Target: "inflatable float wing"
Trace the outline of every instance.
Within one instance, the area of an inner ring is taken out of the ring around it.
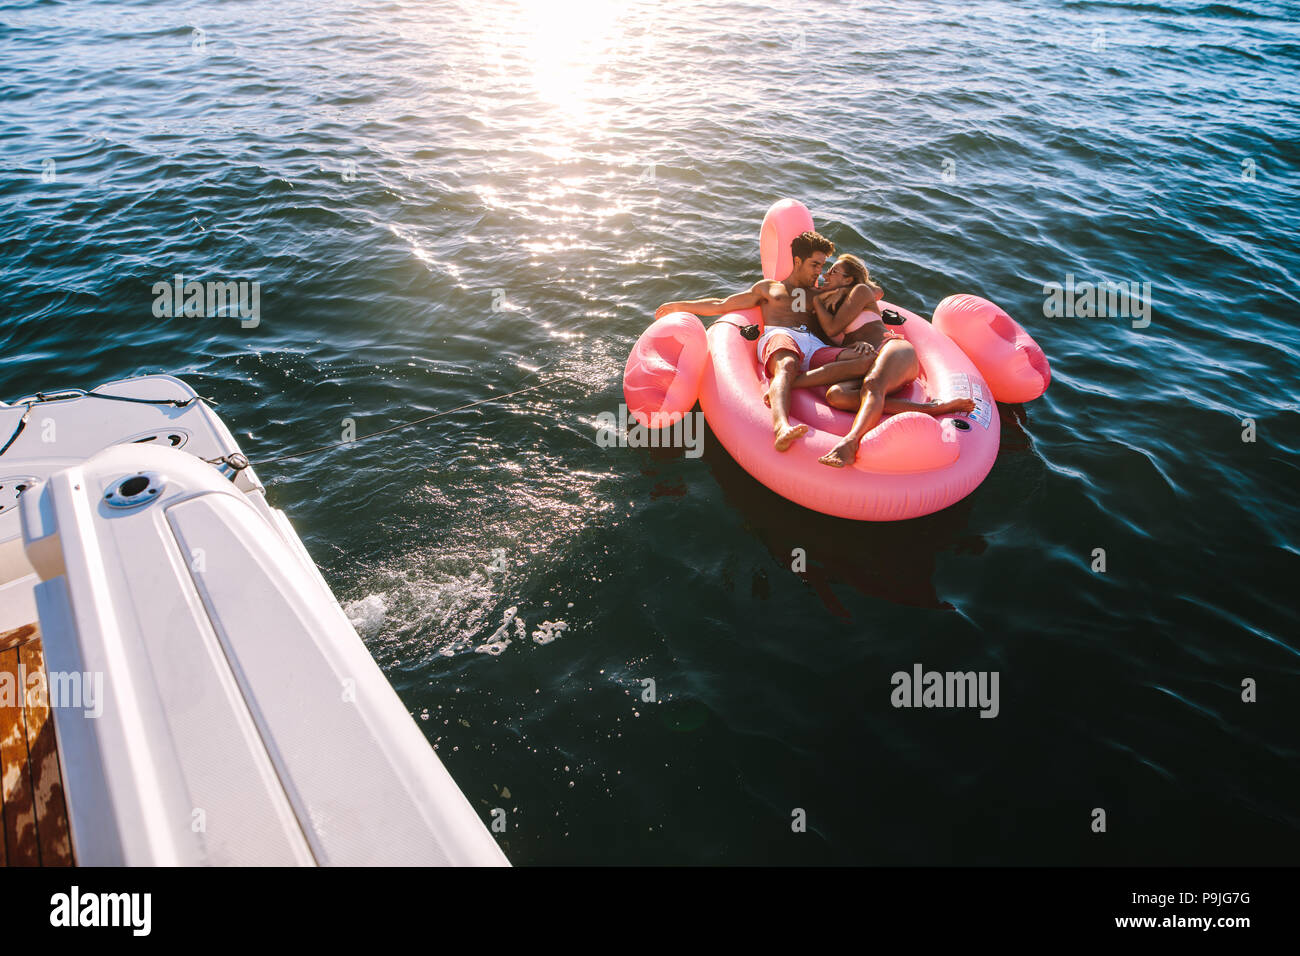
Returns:
[[[1005,403],[1023,403],[1039,397],[1050,383],[1050,368],[1044,352],[1023,328],[992,302],[970,294],[959,294],[943,299],[933,313],[933,326],[954,341],[973,362],[989,386],[995,401]]]
[[[624,396],[629,413],[643,426],[657,428],[670,426],[680,420],[696,403],[701,378],[708,360],[708,349],[705,330],[698,316],[678,311],[658,319],[642,334],[628,358],[624,373]]]

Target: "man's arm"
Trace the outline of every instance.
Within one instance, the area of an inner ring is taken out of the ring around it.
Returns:
[[[681,311],[689,312],[699,316],[713,316],[758,306],[767,300],[766,290],[768,283],[764,280],[756,283],[749,291],[734,294],[724,299],[720,298],[668,302],[658,307],[655,312],[656,319],[672,312]]]

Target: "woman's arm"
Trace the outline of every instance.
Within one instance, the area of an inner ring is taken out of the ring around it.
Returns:
[[[817,317],[822,336],[828,341],[833,341],[839,333],[833,332],[830,329],[834,319],[826,302],[834,293],[832,292],[814,295],[813,300],[813,309]],[[847,298],[843,295],[842,299]]]
[[[852,288],[832,317],[820,297],[814,297],[814,304],[823,328],[827,335],[833,338],[843,333],[851,322],[865,309],[870,308],[874,311],[878,311],[874,305],[876,300],[874,290],[864,284],[858,284]]]

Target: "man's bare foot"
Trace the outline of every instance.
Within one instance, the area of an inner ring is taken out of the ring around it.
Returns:
[[[943,402],[932,401],[927,410],[929,414],[938,415],[954,413],[969,414],[975,410],[976,404],[974,400],[969,398],[958,398]]]
[[[825,455],[818,459],[820,463],[833,467],[842,468],[853,464],[857,457],[859,442],[844,439],[834,447]]]
[[[808,431],[808,427],[805,423],[796,425],[788,425],[784,428],[776,431],[774,446],[777,451],[782,452],[786,451],[794,442]]]

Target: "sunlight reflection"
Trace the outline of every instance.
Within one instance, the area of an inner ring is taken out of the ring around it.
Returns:
[[[626,5],[616,0],[521,0],[508,4],[504,13],[511,27],[503,32],[510,38],[503,43],[508,69],[512,62],[529,70],[532,87],[539,97],[558,109],[570,123],[587,112],[589,102],[597,91],[596,76],[599,67],[611,57],[623,54],[625,24],[619,21]]]

